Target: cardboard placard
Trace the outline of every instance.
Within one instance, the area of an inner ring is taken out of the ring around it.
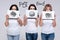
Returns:
[[[19,16],[19,11],[13,10],[8,10],[7,13],[9,15],[9,19],[17,19]]]
[[[42,19],[49,20],[55,19],[54,18],[54,11],[48,11],[50,12],[44,11],[42,11]]]
[[[26,10],[26,15],[28,19],[34,19],[38,17],[38,11],[36,10]]]

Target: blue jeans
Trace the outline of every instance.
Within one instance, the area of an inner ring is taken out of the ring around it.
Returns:
[[[26,40],[37,40],[38,36],[38,33],[26,33]]]
[[[7,35],[8,39],[9,40],[19,40],[19,35],[14,35],[16,36],[12,35]]]
[[[54,40],[55,34],[54,33],[48,34],[41,33],[41,36],[42,40]]]

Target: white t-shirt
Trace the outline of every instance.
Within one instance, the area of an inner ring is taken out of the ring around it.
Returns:
[[[7,28],[7,34],[10,35],[19,35],[20,33],[20,26],[17,21],[18,20],[10,19],[9,22],[9,26]],[[9,13],[6,14],[9,15]]]
[[[52,20],[49,20],[49,21],[48,20],[43,20],[42,33],[45,33],[46,34],[54,33],[54,27],[52,26]],[[47,21],[48,21],[48,22]]]
[[[28,33],[37,33],[37,28],[35,22],[37,21],[34,19],[29,19],[27,20],[26,31]]]
[[[20,27],[17,21],[18,20],[9,20],[9,25],[7,29],[7,34],[10,35],[16,35],[20,34]]]

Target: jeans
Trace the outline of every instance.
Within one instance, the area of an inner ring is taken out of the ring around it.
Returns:
[[[37,40],[38,36],[38,33],[26,33],[26,40]]]
[[[54,40],[55,36],[55,34],[54,33],[48,34],[41,33],[41,36],[42,40]]]
[[[12,35],[7,35],[8,39],[9,40],[19,40],[19,35],[14,35],[16,36]]]

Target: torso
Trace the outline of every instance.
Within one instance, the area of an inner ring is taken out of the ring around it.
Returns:
[[[27,20],[26,31],[28,33],[37,33],[37,28],[35,22],[37,21],[34,19],[29,19]]]
[[[52,20],[49,20],[49,22],[45,22],[48,20],[43,20],[42,32],[43,33],[47,34],[54,33],[54,29],[52,25]]]

